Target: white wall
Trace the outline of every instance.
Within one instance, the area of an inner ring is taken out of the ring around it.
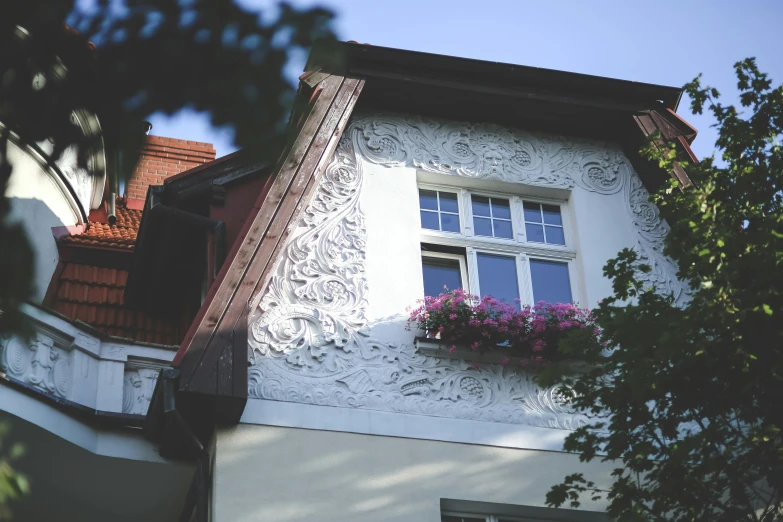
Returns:
[[[58,261],[58,254],[55,240],[52,233],[52,227],[72,226],[82,222],[77,204],[64,185],[55,175],[42,167],[34,158],[9,141],[8,148],[8,158],[13,166],[13,170],[5,195],[11,201],[10,221],[21,223],[34,250],[35,260],[35,301],[40,302],[44,296]]]
[[[441,498],[543,507],[545,492],[569,473],[580,471],[577,457],[558,452],[567,433],[590,420],[563,403],[556,391],[538,388],[533,370],[482,362],[480,367],[421,348],[413,341],[417,332],[406,329],[407,309],[423,296],[420,245],[425,235],[419,221],[418,184],[423,183],[562,202],[567,245],[563,249],[499,241],[495,246],[505,252],[526,251],[570,260],[572,292],[579,305],[591,307],[611,293],[611,284],[602,274],[603,265],[624,248],[632,248],[655,265],[652,274],[663,290],[678,290],[673,268],[660,254],[666,230],[637,175],[615,144],[533,133],[494,126],[385,114],[354,117],[304,216],[284,248],[268,287],[253,299],[249,327],[251,356],[249,398],[240,427],[218,434],[215,487],[216,520],[438,520]],[[606,479],[609,467],[597,464],[590,467]],[[463,237],[449,244],[467,246]]]
[[[476,246],[478,238],[422,230],[419,220],[418,183],[461,190],[461,207],[470,208],[469,190],[514,196],[518,234],[522,240],[521,199],[528,198],[561,203],[566,234],[566,247],[492,239],[492,249],[511,254],[524,253],[569,262],[573,298],[582,306],[593,307],[611,292],[610,281],[602,276],[603,265],[623,248],[634,248],[645,261],[655,261],[653,273],[664,290],[674,289],[673,269],[660,255],[666,229],[627,159],[615,144],[535,133],[489,125],[380,114],[357,117],[352,121],[297,229],[292,233],[266,289],[254,298],[249,324],[252,358],[249,373],[251,399],[442,418],[570,430],[587,421],[561,404],[555,392],[536,387],[534,372],[484,363],[476,370],[463,360],[448,360],[441,352],[421,352],[413,341],[417,333],[406,328],[407,310],[423,297],[420,243],[426,241],[461,247]],[[340,429],[334,422],[305,423],[299,407],[247,407],[244,422],[324,429]],[[368,416],[340,412],[344,431],[398,436],[391,428],[380,432]],[[517,259],[522,296],[533,298],[524,282],[527,267],[524,254]]]
[[[611,466],[598,463],[580,465],[576,456],[555,452],[512,449],[387,437],[261,426],[240,425],[217,433],[213,505],[214,522],[274,521],[279,522],[440,522],[440,499],[453,499],[528,506],[544,506],[546,491],[569,473],[580,471],[605,486]],[[587,502],[583,507],[596,511],[605,509],[605,504]]]
[[[576,250],[575,267],[579,277],[572,282],[573,292],[582,306],[593,308],[602,299],[611,294],[611,283],[602,274],[603,266],[623,248],[632,247],[635,239],[628,211],[627,195],[622,191],[611,194],[600,194],[578,187],[568,190],[550,188],[548,192],[538,187],[484,180],[470,180],[448,175],[427,175],[414,168],[394,166],[390,167],[367,163],[363,167],[365,177],[361,195],[361,204],[365,214],[367,234],[366,269],[369,297],[367,317],[370,324],[384,329],[384,336],[390,334],[386,324],[393,318],[399,322],[405,315],[405,309],[423,297],[423,283],[421,267],[421,227],[419,218],[418,179],[456,187],[490,190],[499,193],[542,196],[550,195],[567,200],[565,207],[571,249]],[[398,327],[394,336],[399,342],[411,336]]]

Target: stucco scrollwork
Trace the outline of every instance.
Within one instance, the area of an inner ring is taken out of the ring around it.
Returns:
[[[366,233],[359,197],[363,179],[363,163],[412,167],[431,172],[539,186],[581,189],[601,194],[625,193],[639,257],[654,267],[649,276],[661,291],[683,294],[671,264],[661,253],[667,228],[647,199],[647,192],[621,152],[610,144],[523,132],[490,124],[469,124],[391,115],[354,118],[346,132],[299,227],[294,232],[266,290],[253,301],[250,322],[250,397],[276,400],[572,429],[587,422],[587,418],[564,407],[556,389],[541,390],[524,370],[487,364],[475,369],[466,362],[425,356],[409,343],[399,345],[370,338],[366,317],[368,287],[365,272]]]

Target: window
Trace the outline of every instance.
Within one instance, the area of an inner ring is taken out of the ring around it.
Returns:
[[[551,303],[572,303],[572,298],[570,281],[567,263],[536,259],[530,259],[530,268],[534,302],[544,301]]]
[[[456,193],[427,190],[419,190],[420,213],[422,228],[451,232],[460,232],[460,223],[458,202]]]
[[[511,304],[531,305],[541,301],[552,303],[570,303],[574,301],[572,265],[577,252],[568,249],[563,204],[551,201],[536,201],[516,196],[426,186],[419,189],[420,212],[421,216],[422,268],[425,296],[436,296],[448,289],[464,288],[467,292],[483,297],[488,295]]]
[[[526,233],[528,241],[558,245],[565,245],[565,241],[561,214],[559,206],[535,203],[527,201],[524,202],[524,216]]]
[[[424,280],[425,296],[436,296],[443,292],[445,289],[452,290],[466,287],[463,280],[465,272],[465,258],[458,255],[434,252],[427,252],[422,254],[422,268]]]
[[[490,295],[499,300],[511,304],[517,303],[519,298],[518,277],[516,266],[516,258],[512,256],[477,252],[478,278],[480,282],[479,291],[480,297]]]
[[[508,199],[494,198],[482,196],[472,195],[472,206],[474,229],[476,235],[511,239],[513,237],[510,204]]]

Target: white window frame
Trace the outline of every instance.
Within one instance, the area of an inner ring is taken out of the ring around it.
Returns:
[[[472,293],[469,284],[470,284],[465,256],[457,254],[439,252],[427,251],[421,250],[421,257],[423,258],[427,257],[432,258],[457,260],[459,264],[462,287],[466,293]]]
[[[454,194],[457,196],[458,214],[457,212],[460,226],[460,232],[446,231],[442,230],[442,223],[441,216],[444,212],[440,209],[440,195],[437,193],[438,209],[435,211],[428,209],[422,209],[419,204],[419,212],[426,212],[435,213],[438,217],[439,230],[427,229],[421,226],[422,230],[427,230],[434,233],[445,234],[449,236],[460,235],[465,233],[464,222],[464,217],[462,209],[463,205],[461,202],[462,197],[461,190],[457,188],[440,186],[439,188],[432,188],[429,186],[418,186],[419,190],[423,190],[434,191],[438,193],[443,192]],[[454,215],[452,212],[445,212],[447,215]]]
[[[466,265],[463,269],[462,255],[422,251],[422,256],[459,258],[462,272],[463,287],[469,294],[480,295],[480,281],[478,271],[477,252],[512,257],[516,259],[519,298],[521,305],[534,305],[532,279],[529,263],[530,258],[545,261],[567,263],[572,302],[579,303],[582,296],[581,285],[576,266],[577,253],[572,247],[575,243],[572,230],[569,207],[566,200],[561,200],[475,189],[468,189],[445,185],[419,182],[418,189],[445,192],[458,193],[458,206],[461,233],[437,231],[420,227],[421,242],[438,245],[465,248],[467,256]],[[513,238],[509,239],[475,235],[473,230],[472,195],[510,200]],[[527,241],[525,235],[525,224],[523,206],[523,201],[556,206],[560,209],[563,226],[565,245],[557,245]]]

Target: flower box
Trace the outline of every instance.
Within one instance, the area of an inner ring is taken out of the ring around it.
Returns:
[[[571,363],[585,355],[599,353],[602,348],[599,338],[600,333],[589,310],[578,308],[570,304],[540,302],[534,306],[517,306],[499,302],[490,296],[479,299],[458,289],[445,292],[436,297],[426,297],[410,315],[408,324],[426,332],[427,336],[418,338],[417,345],[421,352],[429,355],[471,361],[475,364],[482,362],[540,367],[552,363]]]

